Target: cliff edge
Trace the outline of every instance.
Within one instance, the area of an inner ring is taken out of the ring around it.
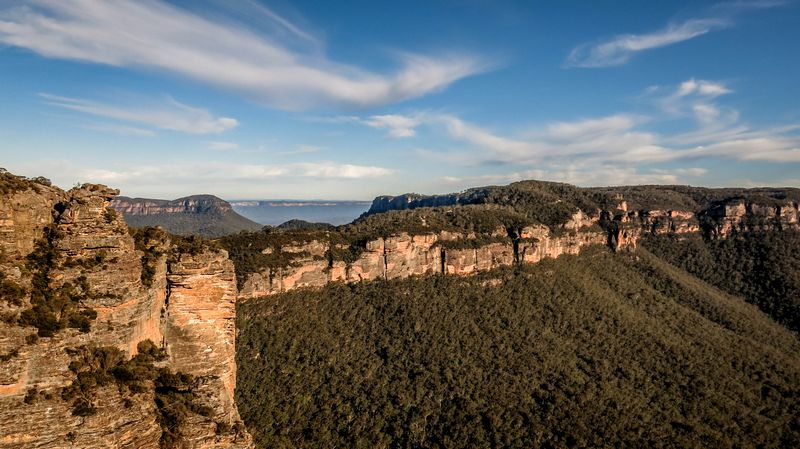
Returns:
[[[129,226],[134,227],[160,226],[171,233],[181,235],[200,235],[204,237],[218,237],[235,233],[243,230],[252,231],[260,229],[261,225],[235,212],[230,203],[212,195],[194,195],[174,200],[163,200],[118,196],[112,199],[110,207],[122,214]]]
[[[196,246],[185,253],[165,234],[153,230],[146,234],[130,232],[121,216],[108,206],[118,192],[101,185],[87,184],[65,192],[52,186],[45,179],[29,180],[4,172],[0,174],[0,346],[0,410],[1,446],[11,448],[148,448],[169,447],[192,448],[252,448],[251,438],[242,425],[232,396],[235,385],[235,304],[237,292],[232,265],[224,251]]]

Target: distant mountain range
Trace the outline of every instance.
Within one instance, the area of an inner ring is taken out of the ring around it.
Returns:
[[[169,232],[180,235],[197,234],[206,237],[218,237],[235,233],[245,230],[250,231],[260,230],[261,225],[235,212],[230,203],[212,195],[194,195],[172,200],[167,200],[140,198],[131,198],[123,196],[119,196],[113,199],[110,206],[118,212],[122,213],[126,222],[132,227],[160,226]]]

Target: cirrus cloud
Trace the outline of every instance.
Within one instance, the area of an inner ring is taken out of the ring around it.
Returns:
[[[716,30],[730,26],[730,22],[723,19],[691,19],[682,23],[676,24],[670,24],[665,28],[655,32],[643,34],[628,34],[617,36],[609,40],[597,43],[579,45],[572,50],[567,59],[566,66],[591,68],[606,67],[624,64],[639,52],[662,47],[689,40]]]
[[[367,107],[402,101],[440,90],[460,79],[488,69],[488,64],[477,57],[459,54],[423,55],[406,53],[398,55],[400,66],[394,73],[380,73],[331,60],[318,50],[304,51],[281,39],[280,35],[269,35],[230,21],[225,17],[210,19],[158,0],[65,0],[36,0],[26,5],[0,9],[0,43],[28,49],[46,57],[81,61],[120,67],[147,68],[179,75],[206,83],[239,91],[251,98],[283,109],[303,109],[323,105]],[[270,10],[266,17],[289,31],[290,36],[311,39],[308,33]]]
[[[780,0],[742,0],[744,1],[723,2],[706,9],[705,17],[693,18],[679,22],[672,22],[662,29],[648,33],[636,34],[623,34],[597,42],[581,44],[573,48],[568,56],[564,65],[568,67],[599,68],[622,65],[627,62],[637,54],[646,51],[664,47],[694,39],[712,32],[728,28],[734,25],[733,18],[746,11],[784,6],[787,2]]]
[[[207,110],[186,105],[170,98],[157,102],[149,101],[148,105],[124,106],[107,104],[89,100],[54,95],[40,92],[39,96],[45,100],[50,105],[69,110],[104,118],[150,126],[158,129],[182,132],[192,134],[208,134],[221,133],[237,126],[238,122],[235,118],[221,117],[215,117]]]

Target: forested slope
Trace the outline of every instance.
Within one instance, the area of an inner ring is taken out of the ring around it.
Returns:
[[[238,406],[260,447],[458,448],[463,447],[795,447],[800,446],[800,343],[795,335],[738,297],[733,297],[642,250],[631,255],[614,254],[595,247],[579,255],[465,277],[435,276],[347,285],[334,284],[319,290],[301,290],[242,303],[238,315]]]
[[[670,235],[651,236],[643,240],[643,245],[659,257],[730,293],[741,296],[758,307],[778,321],[794,331],[800,331],[800,236],[800,232],[793,230],[776,232],[749,232],[736,235],[726,239],[704,239],[697,235],[678,236]]]

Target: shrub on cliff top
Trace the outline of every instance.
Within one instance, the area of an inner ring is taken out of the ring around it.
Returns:
[[[43,185],[50,186],[50,181],[46,178],[40,177],[31,179],[11,174],[7,170],[0,168],[0,193],[5,195],[27,190],[32,189],[37,192],[39,191],[38,186]]]
[[[216,241],[203,238],[197,235],[186,236],[170,235],[170,239],[173,245],[172,252],[172,257],[177,257],[181,254],[187,254],[195,256],[207,251],[215,251],[221,248]]]

